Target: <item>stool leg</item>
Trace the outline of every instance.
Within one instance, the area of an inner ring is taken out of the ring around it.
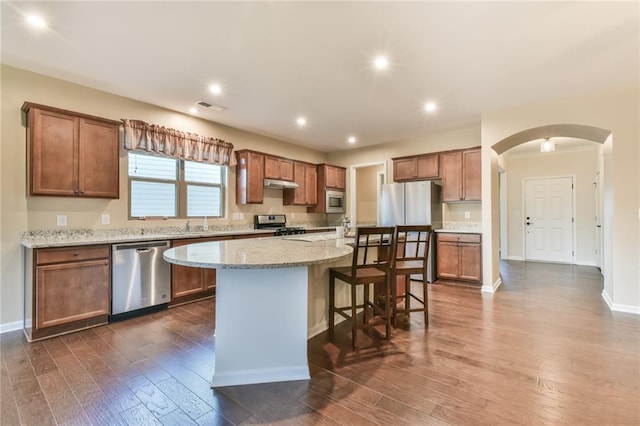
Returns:
[[[406,315],[410,315],[410,303],[411,295],[410,297],[411,287],[411,276],[409,275],[405,275],[405,283],[406,281],[405,290],[405,304],[404,308]]]
[[[429,322],[428,317],[428,291],[426,277],[425,275],[425,279],[423,282],[423,294],[424,314],[424,319],[425,327],[427,327]]]
[[[329,289],[329,329],[331,330],[334,328],[335,322],[335,276],[330,272]]]
[[[391,329],[390,331],[391,325],[391,318],[392,310],[390,305],[392,304],[391,296],[392,292],[391,287],[390,277],[388,275],[385,281],[385,294],[386,298],[385,303],[385,337],[388,341],[390,339]],[[393,302],[395,305],[395,300]]]
[[[391,311],[392,323],[393,327],[397,327],[397,282],[396,275],[392,273],[391,278],[391,282],[390,286],[391,294],[390,301],[391,307]]]
[[[351,314],[352,336],[352,345],[355,349],[356,345],[357,324],[356,319],[357,319],[356,314],[357,309],[356,308],[357,304],[356,291],[356,285],[351,284]]]
[[[369,308],[368,304],[369,300],[369,290],[370,292],[369,284],[365,284],[363,287],[363,295],[364,293],[363,300],[363,324],[367,324],[369,320]]]

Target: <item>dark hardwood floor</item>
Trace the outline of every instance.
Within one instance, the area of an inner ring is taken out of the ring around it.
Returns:
[[[477,288],[430,284],[430,327],[424,330],[421,314],[413,314],[402,328],[394,329],[391,342],[360,333],[359,349],[352,349],[348,327],[338,326],[332,337],[326,332],[308,341],[312,380],[209,389],[214,363],[214,299],[201,301],[154,314],[29,344],[20,331],[0,335],[0,425],[64,425],[300,424],[379,425],[465,424],[640,425],[640,316],[610,312],[601,297],[602,279],[596,268],[505,261],[502,266],[504,284],[494,296],[482,294]]]

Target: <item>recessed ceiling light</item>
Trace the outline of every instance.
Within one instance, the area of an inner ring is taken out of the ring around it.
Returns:
[[[35,28],[46,28],[47,24],[45,20],[41,17],[37,15],[31,14],[25,16],[25,19],[27,23],[31,26]]]
[[[355,143],[357,139],[356,138],[355,136],[352,136],[348,137],[348,143],[353,144]]]
[[[192,114],[196,114],[200,111],[195,107],[191,107],[189,110],[190,113]]]
[[[430,102],[432,101],[425,103],[424,107],[425,111],[430,112],[434,112],[437,108],[437,104],[434,102]]]
[[[297,125],[301,127],[305,126],[307,122],[305,117],[301,117],[303,116],[299,117],[298,117],[296,121]]]
[[[218,84],[213,84],[209,86],[209,89],[210,93],[217,95],[221,94],[222,90],[220,85]]]
[[[381,70],[388,68],[389,64],[388,59],[384,56],[380,55],[382,56],[377,56],[374,60],[373,64],[376,69]]]

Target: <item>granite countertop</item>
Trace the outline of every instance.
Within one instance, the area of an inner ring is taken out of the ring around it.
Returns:
[[[351,256],[352,248],[348,245],[349,239],[337,239],[334,233],[316,234],[312,241],[301,240],[302,235],[266,238],[253,239],[249,245],[246,241],[236,240],[230,240],[196,243],[173,248],[164,252],[164,257],[168,262],[192,267],[223,269],[258,269],[296,267],[329,262]]]
[[[24,247],[31,248],[61,247],[100,244],[110,244],[132,242],[140,242],[158,240],[168,240],[210,237],[217,237],[231,235],[263,234],[267,236],[273,233],[273,230],[239,229],[210,229],[206,231],[199,229],[189,231],[176,227],[166,227],[164,228],[133,228],[102,230],[37,231],[23,233],[21,243]]]

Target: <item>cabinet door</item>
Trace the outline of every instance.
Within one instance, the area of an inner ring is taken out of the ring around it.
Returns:
[[[40,266],[36,267],[36,312],[35,325],[36,329],[56,326],[87,319],[110,313],[110,267],[108,259],[97,260]]]
[[[264,177],[271,179],[280,179],[280,172],[279,159],[274,157],[266,156],[264,158]]]
[[[216,285],[216,270],[214,269],[204,269],[204,279],[205,289],[215,289]]]
[[[30,168],[30,195],[47,195],[70,196],[77,195],[78,188],[77,175],[78,166],[77,145],[78,141],[77,128],[78,118],[61,113],[33,108],[29,110]]]
[[[204,281],[204,273],[203,269],[172,264],[171,266],[172,272],[172,300],[204,291],[206,289]]]
[[[294,162],[290,160],[280,159],[279,162],[279,171],[280,179],[288,181],[294,181]]]
[[[459,246],[460,254],[459,259],[460,257],[460,279],[479,281],[481,280],[481,246],[478,244],[460,243]]]
[[[462,152],[463,172],[463,178],[462,176],[464,192],[463,195],[465,201],[481,201],[481,150],[471,150]]]
[[[411,158],[406,158],[394,160],[394,181],[414,180],[417,174],[416,167],[416,161],[415,156]]]
[[[311,165],[307,165],[305,175],[305,194],[306,204],[311,205],[316,205],[318,200],[317,179],[317,170],[316,166]]]
[[[439,154],[431,154],[427,155],[422,155],[417,157],[416,162],[416,174],[417,178],[422,179],[435,179],[439,177]]]
[[[294,165],[294,181],[300,186],[293,190],[293,204],[298,205],[302,205],[306,204],[306,164],[296,162]]]
[[[438,270],[437,274],[439,278],[451,278],[455,279],[459,278],[459,250],[458,243],[439,241],[437,245],[437,262]]]
[[[79,118],[79,178],[79,194],[85,196],[111,198],[119,198],[119,127],[110,124],[83,118]]]
[[[339,167],[327,165],[325,173],[326,175],[326,187],[331,188],[344,190],[346,185],[345,184],[345,169]]]
[[[462,201],[462,153],[458,151],[441,154],[442,168],[442,197],[444,202],[449,202]]]
[[[236,174],[236,204],[259,204],[263,203],[264,193],[264,174],[265,160],[263,155],[249,151],[239,151],[235,153],[237,157]]]

